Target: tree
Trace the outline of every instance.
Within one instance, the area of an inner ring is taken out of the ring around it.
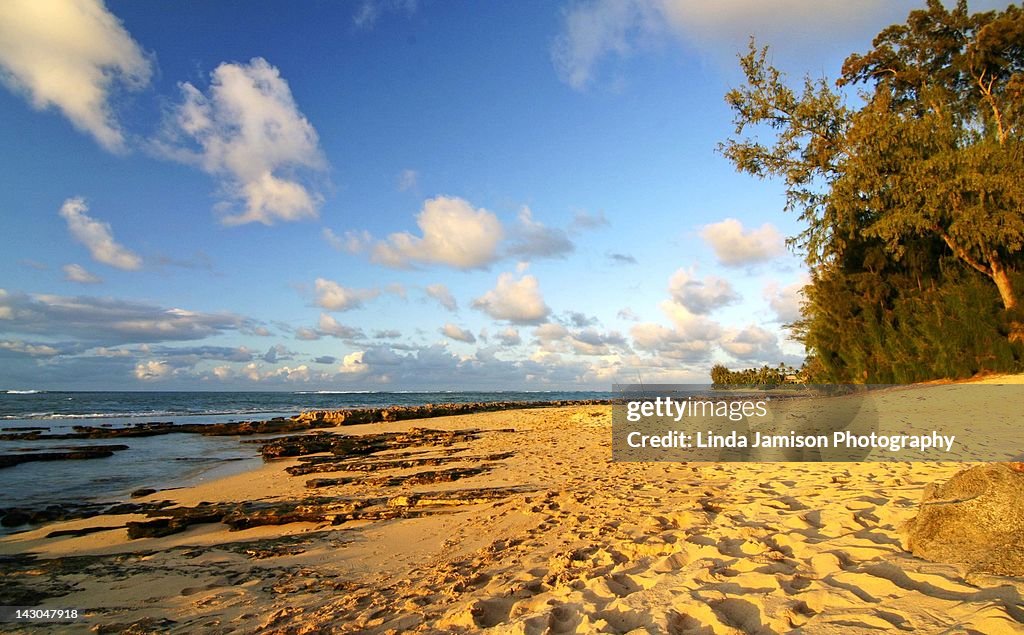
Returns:
[[[803,251],[815,281],[850,274],[851,267],[877,278],[884,272],[915,276],[920,291],[922,276],[936,276],[947,254],[991,280],[1010,322],[1010,341],[1024,339],[1024,328],[1018,321],[1019,295],[1017,277],[1024,241],[1024,11],[1013,5],[1000,12],[969,14],[964,0],[948,11],[939,0],[928,0],[927,8],[911,12],[906,24],[888,27],[875,38],[871,52],[846,59],[837,86],[863,86],[858,107],[849,106],[842,93],[823,80],[806,79],[799,94],[786,85],[784,76],[767,62],[767,49],[752,45],[741,61],[747,85],[726,94],[735,114],[736,134],[719,148],[739,169],[757,176],[784,179],[788,210],[798,211],[807,229],[790,244]],[[743,133],[767,130],[774,139],[769,145]],[[885,298],[880,298],[879,325],[885,324]],[[900,287],[889,300],[908,291]]]

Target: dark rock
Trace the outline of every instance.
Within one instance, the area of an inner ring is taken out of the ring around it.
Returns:
[[[100,526],[88,527],[77,529],[58,530],[50,532],[46,536],[46,538],[52,538],[69,536],[72,537],[78,537],[104,531],[123,529],[126,527],[122,525],[116,526]]]
[[[70,460],[80,460],[111,457],[115,451],[126,450],[129,446],[117,445],[111,446],[88,446],[63,451],[47,452],[38,452],[19,454],[6,454],[0,455],[0,468],[10,467],[28,462]]]
[[[932,561],[967,565],[973,570],[1013,576],[1024,576],[1024,474],[1013,469],[1010,465],[997,463],[976,466],[960,472],[942,485],[930,485],[925,489],[917,516],[904,527],[907,548],[917,556]]]
[[[147,496],[152,494],[157,493],[158,490],[151,488],[141,488],[131,492],[130,495],[133,498],[138,498]]]
[[[0,521],[0,525],[7,527],[15,527],[29,523],[31,519],[31,514],[27,511],[16,508],[8,509]]]
[[[264,443],[260,450],[265,459],[270,458],[291,457],[326,452],[345,457],[364,456],[386,450],[398,449],[415,446],[447,446],[476,439],[482,431],[474,429],[454,431],[438,430],[423,428],[413,428],[404,432],[351,435],[325,433],[314,435],[299,435],[276,438]]]

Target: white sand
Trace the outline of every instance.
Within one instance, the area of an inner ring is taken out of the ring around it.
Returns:
[[[45,534],[59,528],[117,524],[127,518],[106,517],[56,524],[0,540],[0,554],[36,553],[43,557],[104,555],[41,577],[37,585],[64,583],[74,590],[46,604],[91,610],[88,625],[136,622],[145,618],[174,632],[473,632],[486,628],[498,633],[749,633],[1024,632],[1024,579],[968,573],[962,566],[924,562],[903,551],[898,527],[912,516],[925,484],[950,478],[964,463],[739,464],[615,463],[610,460],[610,407],[585,407],[495,413],[339,429],[346,434],[407,429],[416,425],[442,429],[514,428],[516,432],[492,432],[460,446],[466,457],[513,450],[487,474],[449,483],[413,487],[416,491],[516,485],[530,489],[493,502],[461,506],[422,517],[332,526],[297,524],[230,532],[222,524],[201,525],[165,538],[129,541],[123,529],[74,538],[45,539]],[[292,459],[198,487],[152,495],[190,505],[203,501],[273,500],[308,495],[304,480],[282,472]],[[380,489],[356,483],[315,492],[319,495],[372,496]],[[922,416],[929,400],[906,400],[889,404],[894,416]],[[259,545],[252,541],[284,536],[285,540]]]

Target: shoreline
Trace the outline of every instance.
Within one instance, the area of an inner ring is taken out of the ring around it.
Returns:
[[[10,574],[3,593],[37,606],[76,606],[86,611],[88,627],[136,624],[138,630],[250,632],[472,632],[491,627],[497,632],[574,631],[778,632],[801,627],[805,632],[970,629],[985,632],[1024,628],[1024,579],[972,573],[960,565],[925,562],[905,552],[899,528],[913,516],[926,485],[947,480],[966,463],[617,463],[610,460],[610,406],[577,406],[354,425],[293,435],[311,437],[338,432],[385,445],[363,455],[337,457],[325,452],[270,460],[256,469],[185,489],[152,493],[138,502],[172,501],[177,508],[250,503],[247,514],[267,513],[260,506],[317,498],[300,512],[315,516],[331,504],[333,517],[233,529],[222,522],[195,523],[167,536],[128,539],[124,528],[49,539],[47,533],[153,520],[145,514],[106,516],[58,523],[0,539],[0,553]],[[892,416],[927,416],[927,401],[912,399]],[[424,436],[422,429],[443,431],[450,436]]]

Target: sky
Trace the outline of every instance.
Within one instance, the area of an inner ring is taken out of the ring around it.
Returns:
[[[737,58],[753,35],[790,78],[835,78],[846,55],[868,50],[872,37],[922,3],[878,0],[844,3],[809,0],[585,0],[500,3],[424,0],[146,2],[85,0],[4,0],[0,13],[0,390],[610,390],[613,383],[704,383],[716,362],[732,368],[801,363],[804,351],[784,326],[796,319],[807,269],[783,241],[802,229],[785,211],[782,185],[740,174],[715,149],[734,132],[724,94],[741,81]],[[972,10],[1006,7],[1006,3],[972,2]]]

